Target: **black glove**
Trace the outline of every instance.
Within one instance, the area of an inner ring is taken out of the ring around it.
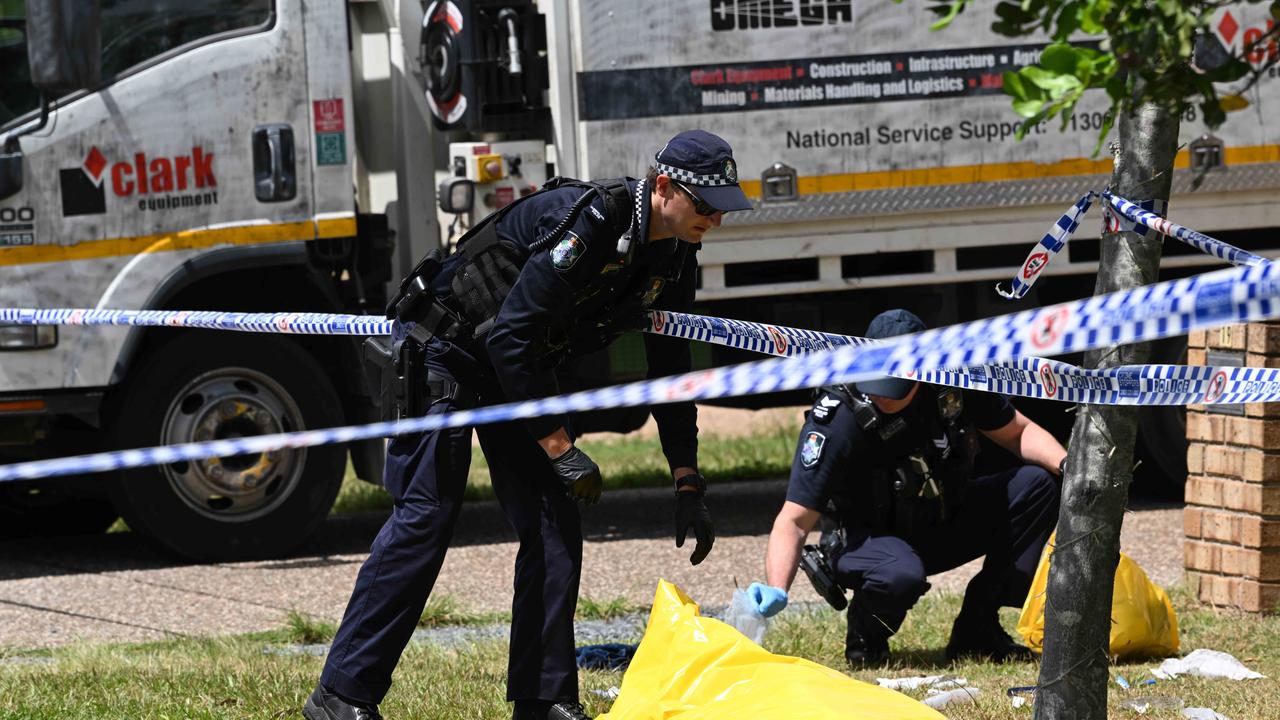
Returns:
[[[690,558],[691,565],[696,565],[703,561],[711,551],[715,538],[714,528],[709,511],[704,501],[705,491],[705,482],[700,475],[685,476],[677,481],[677,488],[690,485],[700,488],[695,491],[683,491],[676,489],[676,547],[683,547],[688,528],[692,525],[697,542],[693,553]]]
[[[588,455],[575,446],[550,461],[552,468],[562,481],[568,494],[586,505],[591,505],[599,501],[602,493],[602,481],[600,469]]]

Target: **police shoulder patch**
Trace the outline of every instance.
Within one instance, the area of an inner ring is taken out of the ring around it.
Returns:
[[[841,402],[839,398],[827,393],[822,393],[812,408],[812,415],[816,422],[828,423]]]
[[[806,435],[801,448],[800,457],[803,466],[807,468],[815,466],[819,461],[826,439],[824,434],[816,432],[809,432]]]
[[[585,251],[586,247],[584,242],[572,231],[566,231],[564,236],[550,251],[550,257],[553,267],[560,271],[566,271],[572,268]]]

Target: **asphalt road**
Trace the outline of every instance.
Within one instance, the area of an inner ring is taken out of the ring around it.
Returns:
[[[316,537],[291,557],[263,562],[191,564],[170,557],[142,538],[127,533],[88,537],[14,540],[0,543],[0,648],[53,647],[77,641],[148,641],[171,637],[224,635],[282,627],[290,609],[335,623],[341,617],[357,571],[385,516],[374,514],[331,518]],[[761,578],[768,529],[785,493],[785,482],[768,481],[715,486],[709,496],[719,533],[714,552],[700,567],[689,566],[692,538],[683,551],[674,548],[671,491],[663,489],[613,491],[583,516],[588,541],[584,553],[583,595],[602,601],[621,597],[648,605],[660,577],[677,583],[696,600],[707,605],[727,605],[734,588]],[[435,592],[453,596],[467,609],[479,611],[509,610],[516,543],[495,502],[466,505]],[[1182,512],[1180,504],[1140,504],[1126,518],[1121,546],[1160,584],[1167,586],[1182,582]],[[978,568],[975,563],[931,578],[935,590],[959,590]],[[797,601],[820,600],[800,577],[793,594]]]

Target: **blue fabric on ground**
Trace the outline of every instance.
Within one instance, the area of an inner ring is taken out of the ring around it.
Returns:
[[[579,668],[593,670],[625,670],[636,652],[637,645],[618,643],[606,643],[581,646],[576,649],[576,661]]]

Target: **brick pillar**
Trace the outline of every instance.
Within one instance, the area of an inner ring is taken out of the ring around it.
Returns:
[[[1203,602],[1255,612],[1280,613],[1280,403],[1261,403],[1238,406],[1189,405],[1187,415],[1188,451],[1188,476],[1185,491],[1184,530],[1185,536],[1184,559],[1190,589]],[[1189,335],[1188,364],[1241,364],[1251,367],[1280,367],[1280,323],[1227,326],[1218,330],[1196,332]]]

